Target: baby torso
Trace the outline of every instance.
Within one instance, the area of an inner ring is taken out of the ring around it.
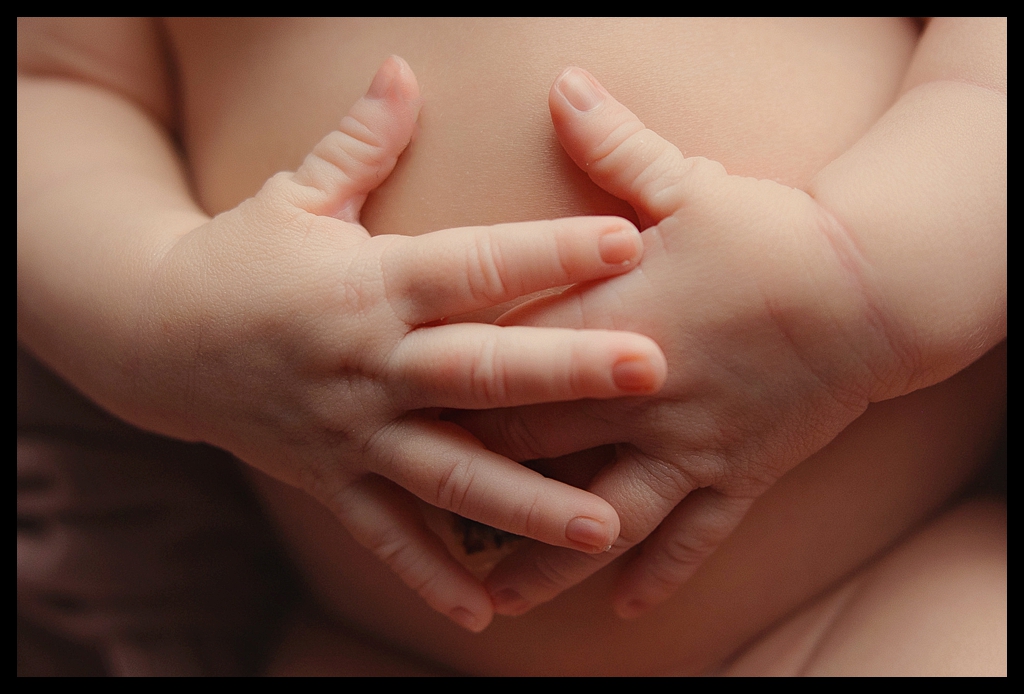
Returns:
[[[363,222],[372,233],[418,234],[449,227],[596,213],[633,215],[629,208],[596,188],[560,149],[547,112],[547,92],[554,78],[569,64],[585,67],[650,126],[688,154],[720,160],[730,173],[773,179],[799,187],[860,137],[896,98],[919,31],[909,20],[565,20],[168,20],[171,56],[176,63],[183,144],[200,201],[211,214],[234,207],[277,171],[295,168],[365,90],[376,68],[392,52],[406,59],[418,77],[424,99],[418,134],[393,175],[365,206]],[[699,671],[712,667],[760,630],[877,551],[953,493],[977,463],[952,443],[991,438],[983,407],[967,418],[958,391],[939,389],[874,408],[826,450],[788,476],[759,503],[736,535],[674,600],[645,618],[625,623],[612,614],[608,597],[617,570],[615,565],[522,619],[499,619],[482,635],[465,634],[429,609],[372,557],[355,545],[328,513],[299,493],[263,479],[259,484],[312,589],[326,608],[364,633],[452,668],[483,673],[632,673],[664,670]],[[885,472],[887,487],[844,481],[855,470]]]

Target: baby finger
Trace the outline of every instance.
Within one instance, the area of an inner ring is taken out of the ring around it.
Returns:
[[[435,610],[472,632],[480,632],[488,626],[494,616],[489,597],[480,584],[464,567],[454,560],[441,540],[427,528],[414,501],[390,482],[375,476],[369,476],[348,487],[328,505],[357,541],[376,555]]]
[[[465,409],[482,409],[559,401],[654,394],[665,383],[667,363],[661,350],[653,340],[638,334],[614,331],[521,327],[501,327],[471,323],[459,323],[420,329],[410,333],[391,356],[398,382],[410,398],[402,404],[411,409],[438,407]]]
[[[491,307],[539,291],[623,274],[636,266],[644,250],[639,232],[629,221],[614,217],[580,217],[554,220],[449,229],[411,238],[376,237],[390,240],[381,260],[387,295],[393,309],[410,327]]]
[[[667,599],[696,572],[701,564],[732,532],[742,519],[753,502],[753,498],[731,497],[709,488],[694,491],[684,499],[645,542],[641,554],[632,560],[620,578],[613,601],[616,612],[623,618],[634,618]]]
[[[305,211],[354,223],[359,223],[359,214],[368,194],[383,183],[395,166],[399,156],[411,140],[421,104],[417,82],[408,64],[398,56],[391,56],[380,67],[367,93],[355,104],[336,129],[317,144],[296,172],[286,179],[291,185],[283,189],[290,193],[291,202]]]
[[[453,424],[411,417],[397,423],[370,443],[379,461],[374,469],[431,505],[514,534],[530,537],[544,543],[591,553],[602,553],[616,541],[619,529],[618,516],[610,505],[598,496],[572,486],[548,478],[515,462],[486,450],[469,434]]]

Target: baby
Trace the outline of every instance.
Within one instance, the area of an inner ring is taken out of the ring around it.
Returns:
[[[411,138],[420,100],[413,72],[399,59],[386,60],[365,96],[293,174],[276,175],[251,199],[229,208],[216,201],[204,182],[203,121],[187,112],[198,88],[188,75],[214,66],[180,31],[173,43],[183,71],[183,117],[198,120],[187,143],[206,210],[224,212],[210,219],[197,205],[157,124],[173,121],[162,93],[132,70],[94,73],[71,82],[28,76],[19,82],[19,339],[89,396],[132,423],[182,439],[210,441],[317,498],[436,609],[475,632],[487,626],[493,613],[520,614],[580,581],[651,534],[613,593],[617,613],[633,617],[673,594],[782,475],[829,443],[869,406],[949,379],[1005,338],[1005,53],[999,54],[999,25],[935,22],[917,47],[897,103],[798,187],[727,175],[720,165],[683,154],[646,128],[584,70],[563,71],[550,91],[550,109],[561,144],[597,185],[632,206],[643,228],[643,260],[635,228],[619,219],[589,218],[453,230],[412,239],[366,235],[359,213]],[[509,557],[482,584],[451,558],[401,487],[429,503],[544,543]],[[616,461],[583,483],[591,493],[543,477],[511,461],[556,456],[617,443]],[[347,616],[406,650],[428,637],[421,626],[402,636],[375,603],[356,600]],[[587,283],[523,305],[499,319],[503,329],[449,319],[542,289]],[[827,572],[833,579],[881,546],[878,539]],[[477,409],[522,406],[526,409],[455,414],[439,419],[435,408]],[[110,50],[132,49],[146,32],[123,32]],[[22,62],[36,76],[53,70],[37,58]],[[660,391],[658,398],[592,400]],[[805,600],[829,582],[802,589]]]

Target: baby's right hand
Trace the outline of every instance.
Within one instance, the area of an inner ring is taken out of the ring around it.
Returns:
[[[370,236],[358,221],[365,197],[385,180],[412,136],[420,102],[415,78],[406,63],[394,57],[383,64],[369,90],[336,130],[319,143],[297,172],[274,175],[257,195],[180,239],[162,260],[138,317],[139,349],[132,363],[136,401],[148,409],[133,418],[167,434],[214,443],[269,474],[307,491],[331,509],[360,543],[372,550],[437,609],[471,630],[482,630],[492,618],[492,604],[479,582],[449,556],[442,543],[426,528],[412,496],[471,519],[550,544],[592,552],[604,551],[618,537],[618,516],[609,504],[595,495],[549,479],[488,450],[465,431],[432,415],[431,408],[471,409],[654,393],[667,373],[664,355],[652,340],[632,333],[445,323],[445,319],[541,290],[621,274],[636,265],[643,249],[638,230],[619,218],[583,218],[447,230],[419,237]]]

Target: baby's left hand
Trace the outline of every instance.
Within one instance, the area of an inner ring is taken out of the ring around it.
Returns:
[[[610,553],[591,555],[548,546],[532,546],[504,560],[487,579],[498,613],[520,614],[575,584],[646,538],[642,553],[624,570],[614,601],[620,616],[635,616],[671,595],[736,527],[754,500],[788,470],[831,441],[874,400],[894,396],[907,375],[882,304],[873,293],[870,270],[842,226],[808,194],[770,181],[730,176],[718,162],[683,156],[678,149],[651,131],[582,70],[570,68],[556,82],[549,97],[554,124],[565,149],[599,186],[633,205],[644,225],[645,255],[634,273],[525,304],[502,317],[503,324],[627,330],[652,336],[669,358],[668,382],[656,397],[540,405],[496,412],[467,413],[459,420],[493,449],[518,460],[554,457],[601,445],[617,443],[617,461],[599,473],[588,489],[609,501],[619,514],[622,534]]]

